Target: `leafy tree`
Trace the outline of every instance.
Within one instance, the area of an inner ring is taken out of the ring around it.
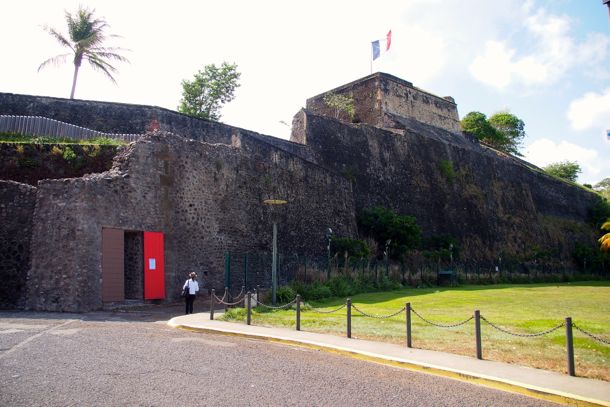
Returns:
[[[604,223],[607,218],[610,218],[610,204],[607,199],[606,199],[598,195],[588,210],[589,223],[596,228],[600,227]]]
[[[496,113],[487,119],[486,115],[480,112],[469,112],[461,121],[462,130],[473,135],[479,140],[501,151],[520,156],[519,148],[522,140],[525,136],[524,126],[524,122],[514,115],[508,112],[500,112]]]
[[[578,174],[582,172],[580,165],[576,162],[566,161],[562,161],[564,162],[553,163],[545,167],[544,168],[545,172],[549,174],[569,181],[576,182]]]
[[[333,237],[331,241],[332,245],[332,249],[335,254],[344,255],[346,252],[349,256],[361,258],[367,258],[370,254],[370,250],[368,246],[365,242],[361,240],[344,237]]]
[[[105,47],[104,43],[108,38],[117,37],[116,35],[105,35],[105,29],[110,27],[103,18],[96,18],[92,15],[95,11],[80,6],[74,15],[66,11],[65,16],[68,28],[68,38],[55,29],[47,26],[42,27],[64,47],[69,48],[71,52],[53,57],[46,60],[38,67],[38,71],[50,64],[64,63],[67,57],[73,56],[74,70],[70,99],[73,99],[79,70],[83,60],[87,61],[93,69],[101,71],[114,83],[116,82],[112,74],[118,71],[109,61],[114,60],[122,62],[129,62],[126,58],[117,53],[122,48]]]
[[[240,86],[239,81],[241,74],[237,70],[237,65],[224,62],[219,68],[214,64],[206,65],[203,70],[198,71],[194,76],[193,81],[183,80],[181,84],[183,89],[182,98],[178,107],[178,111],[187,115],[199,118],[214,120],[219,120],[221,116],[220,111],[222,105],[229,102],[234,99],[234,90]]]
[[[418,246],[421,239],[421,230],[414,217],[397,214],[389,209],[381,207],[364,210],[360,213],[358,219],[361,230],[366,234],[374,238],[377,242],[379,248],[385,248],[388,241],[390,241],[389,251],[388,255],[393,258],[399,258],[409,250]]]
[[[610,177],[607,177],[593,186],[593,189],[599,193],[605,198],[609,200],[610,200]]]
[[[353,120],[355,113],[355,109],[354,104],[353,95],[346,96],[346,95],[335,94],[331,92],[324,95],[323,99],[326,105],[333,109],[335,118],[338,119],[343,111],[348,116],[350,120]]]

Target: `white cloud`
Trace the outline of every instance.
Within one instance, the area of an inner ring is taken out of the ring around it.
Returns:
[[[581,131],[596,128],[601,130],[610,129],[610,88],[606,88],[602,93],[589,92],[580,98],[571,102],[567,114],[569,120],[573,129]]]
[[[525,147],[524,157],[526,160],[540,167],[544,167],[550,164],[565,161],[577,162],[580,165],[582,172],[579,178],[585,182],[593,183],[601,178],[600,175],[604,170],[609,170],[608,166],[600,157],[596,150],[582,147],[564,140],[557,143],[548,139],[539,139]]]
[[[492,41],[488,41],[485,46],[485,51],[483,55],[476,57],[470,67],[470,71],[474,77],[485,84],[497,87],[502,89],[509,85],[511,81],[512,69],[512,64],[511,60],[515,51],[507,48],[503,42]]]
[[[531,45],[529,52],[519,52],[511,47],[508,41],[490,40],[486,42],[483,53],[477,56],[469,66],[470,73],[480,82],[500,89],[504,89],[516,83],[530,86],[535,85],[547,85],[557,82],[569,71],[576,67],[583,68],[589,73],[602,77],[607,74],[599,68],[599,63],[607,59],[610,42],[610,36],[590,32],[584,41],[578,42],[571,36],[571,19],[566,16],[551,15],[541,8],[532,13],[532,3],[528,2],[523,8],[525,15],[522,26],[526,40],[520,42]]]

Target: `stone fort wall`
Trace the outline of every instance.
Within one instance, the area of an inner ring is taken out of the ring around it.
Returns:
[[[41,116],[95,130],[112,133],[143,134],[148,131],[157,130],[166,131],[189,138],[210,143],[230,144],[233,136],[238,135],[243,139],[244,143],[251,143],[263,142],[305,159],[311,159],[308,149],[303,145],[217,122],[194,118],[166,109],[154,106],[60,98],[4,93],[0,93],[0,115],[18,115]]]
[[[451,235],[461,240],[463,258],[475,263],[494,263],[502,253],[527,256],[534,247],[556,251],[564,267],[570,267],[575,243],[595,245],[595,231],[586,223],[589,211],[598,198],[595,194],[551,177],[522,162],[435,127],[418,124],[418,131],[411,130],[413,123],[404,122],[405,128],[401,133],[363,125],[355,125],[327,118],[308,111],[303,111],[294,118],[301,130],[293,136],[299,140],[305,140],[318,160],[351,180],[357,210],[379,206],[390,207],[400,213],[415,216],[426,236]]]
[[[307,110],[329,117],[334,117],[343,121],[362,123],[381,128],[395,128],[394,116],[415,119],[423,123],[457,133],[461,132],[457,106],[451,97],[443,98],[417,88],[409,82],[385,73],[376,73],[308,99],[306,105]],[[355,112],[353,120],[349,118],[345,112],[338,111],[325,103],[324,97],[328,93],[353,97]]]
[[[11,185],[7,196],[22,196],[25,201],[37,204],[11,209],[33,218],[27,303],[30,308],[55,311],[84,311],[101,308],[101,229],[106,226],[131,231],[163,231],[166,236],[166,286],[169,300],[178,298],[181,284],[189,271],[206,272],[204,288],[223,289],[224,253],[269,250],[273,219],[279,223],[281,253],[319,254],[325,251],[324,229],[331,227],[336,235],[357,236],[356,211],[379,205],[416,217],[426,236],[451,235],[461,241],[462,256],[472,264],[491,264],[501,255],[526,256],[534,247],[556,251],[561,267],[569,267],[575,243],[595,244],[595,232],[585,222],[596,195],[547,176],[528,164],[488,149],[456,132],[457,114],[454,102],[421,92],[416,100],[408,86],[393,87],[394,80],[383,73],[341,88],[353,91],[358,104],[358,124],[333,119],[336,113],[318,105],[319,97],[310,99],[315,112],[303,110],[294,119],[293,143],[219,123],[196,119],[156,107],[6,94],[0,94],[0,114],[40,115],[103,131],[137,134],[153,127],[162,129],[120,150],[110,171],[78,178],[40,181],[37,189],[17,190]],[[261,201],[277,196],[290,202],[273,213]],[[405,100],[420,111],[417,118],[407,117]],[[166,129],[188,138],[165,133]],[[136,253],[138,241],[131,239]],[[398,95],[406,88],[408,95]],[[374,108],[363,108],[369,102]]]
[[[0,181],[0,277],[2,281],[0,285],[0,308],[12,308],[16,306],[22,306],[25,300],[25,286],[27,274],[30,266],[30,244],[32,229],[32,221],[36,199],[36,188],[31,186],[11,181]]]
[[[224,252],[244,252],[268,249],[271,241],[272,217],[278,221],[280,237],[279,248],[281,252],[312,253],[323,252],[325,247],[324,230],[329,227],[344,235],[356,235],[354,208],[349,182],[341,176],[265,143],[253,144],[243,143],[237,135],[230,145],[205,143],[165,133],[155,133],[121,150],[109,172],[72,179],[40,181],[38,189],[32,243],[32,262],[28,283],[28,308],[53,311],[85,311],[101,308],[101,248],[102,226],[135,231],[160,231],[165,233],[166,277],[166,291],[170,300],[179,298],[181,286],[189,271],[196,271],[203,279],[204,288],[223,289]],[[261,201],[275,195],[288,200],[284,208],[274,214]]]

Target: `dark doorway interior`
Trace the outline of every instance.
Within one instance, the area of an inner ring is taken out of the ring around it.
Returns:
[[[136,231],[125,231],[124,256],[125,295],[125,299],[130,299],[143,300],[144,296],[144,283],[143,279],[144,270],[143,237],[143,233]]]

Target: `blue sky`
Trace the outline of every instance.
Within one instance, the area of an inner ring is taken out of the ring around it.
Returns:
[[[383,38],[390,28],[393,32],[392,48],[374,63],[373,71],[384,71],[412,82],[416,86],[441,96],[454,96],[461,117],[474,109],[488,115],[506,109],[525,120],[527,136],[522,150],[528,161],[540,166],[564,160],[577,161],[583,169],[579,182],[593,184],[610,175],[610,142],[604,135],[610,127],[610,20],[601,0],[481,0],[327,1],[313,0],[306,2],[276,1],[171,2],[130,0],[80,1],[65,0],[47,1],[22,0],[18,2],[4,1],[0,18],[0,56],[0,91],[68,97],[73,69],[69,64],[36,72],[40,62],[63,51],[40,27],[47,24],[64,32],[63,10],[75,10],[79,3],[94,9],[110,23],[110,32],[123,36],[112,44],[131,49],[126,54],[132,63],[118,66],[117,87],[85,65],[81,72],[76,91],[76,98],[157,105],[175,110],[179,103],[182,79],[188,78],[208,63],[236,62],[242,74],[241,86],[236,93],[236,99],[223,109],[222,122],[278,137],[289,138],[288,123],[309,97],[370,73],[370,41]]]

